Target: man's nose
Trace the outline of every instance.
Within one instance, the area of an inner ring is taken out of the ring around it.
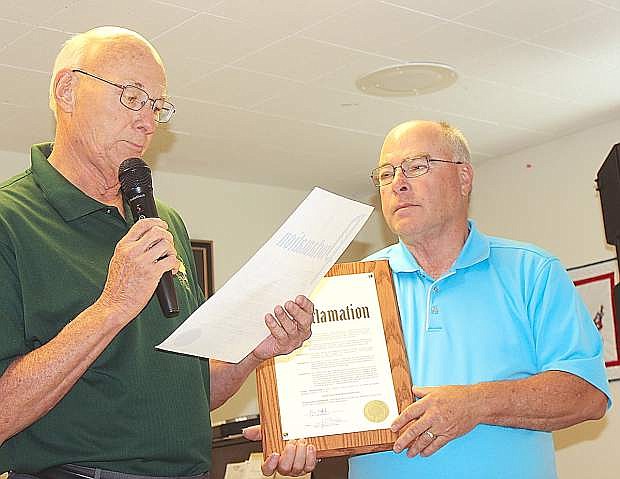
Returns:
[[[394,168],[394,177],[392,183],[392,189],[395,191],[405,191],[410,188],[409,180],[405,175],[401,166],[400,165]]]
[[[155,131],[156,125],[155,117],[155,113],[151,107],[151,104],[147,102],[142,109],[137,112],[138,116],[136,125],[139,129],[143,130],[145,134],[151,134]]]

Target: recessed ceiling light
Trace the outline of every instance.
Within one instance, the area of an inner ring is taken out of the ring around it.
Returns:
[[[358,79],[355,85],[363,92],[371,95],[384,96],[410,96],[428,94],[451,86],[457,80],[457,74],[454,68],[445,64],[429,62],[413,62],[404,64],[394,65],[374,71]]]

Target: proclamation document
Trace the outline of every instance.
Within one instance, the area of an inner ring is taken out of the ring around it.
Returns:
[[[270,334],[264,322],[265,314],[271,312],[276,305],[281,305],[300,294],[309,296],[323,276],[335,262],[360,230],[373,210],[371,206],[339,196],[315,187],[310,194],[259,251],[220,289],[165,340],[157,348],[165,350],[231,362],[239,362]]]
[[[287,440],[389,428],[398,413],[397,403],[375,281],[373,272],[323,278],[310,297],[315,305],[312,337],[299,349],[288,355],[274,358],[282,429],[282,439]]]

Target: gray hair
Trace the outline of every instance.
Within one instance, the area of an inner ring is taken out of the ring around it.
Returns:
[[[457,128],[444,121],[439,121],[437,123],[444,138],[451,149],[455,159],[467,163],[471,163],[471,154],[467,139],[461,131]]]
[[[144,45],[153,55],[156,60],[163,65],[160,56],[152,45],[141,35],[133,31],[121,27],[111,26],[103,26],[94,28],[86,32],[77,34],[65,42],[55,60],[50,83],[49,92],[49,106],[57,119],[57,106],[54,92],[56,80],[59,71],[63,69],[70,69],[83,67],[84,63],[87,59],[94,46],[104,41],[113,41],[122,38],[130,38]]]

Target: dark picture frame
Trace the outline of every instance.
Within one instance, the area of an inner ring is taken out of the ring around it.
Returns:
[[[204,292],[206,298],[208,298],[214,294],[213,255],[213,242],[210,240],[190,240],[193,254],[197,270],[199,284]]]

